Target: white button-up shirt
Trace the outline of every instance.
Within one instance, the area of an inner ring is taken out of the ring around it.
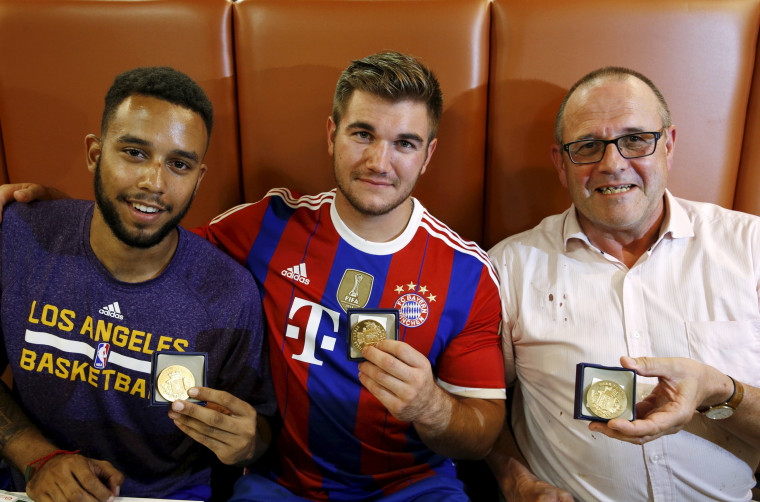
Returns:
[[[686,429],[639,446],[590,432],[586,421],[573,419],[576,363],[584,362],[619,367],[619,356],[685,357],[704,362],[749,385],[760,386],[760,218],[709,204],[679,200],[666,191],[666,216],[657,242],[630,268],[592,245],[582,231],[574,208],[546,219],[535,228],[502,241],[488,252],[502,280],[504,354],[508,385],[517,380],[512,420],[517,442],[536,476],[573,493],[577,500],[654,501],[749,500],[760,453],[697,413]],[[643,399],[656,383],[656,379],[637,377],[637,400]]]

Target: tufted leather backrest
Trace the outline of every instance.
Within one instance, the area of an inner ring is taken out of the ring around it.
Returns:
[[[239,182],[239,151],[232,54],[231,4],[223,0],[163,0],[152,2],[79,0],[1,0],[0,5],[0,117],[6,172],[11,181],[39,181],[62,189],[75,198],[92,198],[92,177],[86,168],[84,138],[89,133],[99,134],[104,95],[117,73],[138,66],[169,65],[187,73],[203,87],[214,104],[215,124],[206,161],[209,171],[202,184],[193,207],[185,220],[185,225],[195,225],[241,201]]]
[[[235,204],[259,199],[272,186],[287,186],[309,194],[334,187],[326,140],[326,123],[337,78],[349,61],[386,48],[411,53],[429,65],[440,78],[445,100],[437,150],[415,193],[433,213],[460,233],[487,247],[510,234],[532,227],[545,216],[564,210],[570,201],[558,181],[549,156],[555,113],[568,87],[587,71],[608,64],[630,66],[651,77],[667,97],[679,132],[670,186],[676,195],[760,214],[760,105],[758,35],[760,0],[640,0],[634,3],[603,0],[267,0],[152,0],[0,0],[0,181],[43,181],[78,197],[92,198],[92,178],[85,166],[83,138],[89,132],[98,132],[104,94],[116,73],[140,65],[170,65],[186,72],[205,88],[214,103],[216,122],[206,160],[209,170],[185,226],[198,225]]]
[[[334,187],[331,162],[327,152],[326,122],[332,108],[333,93],[340,73],[351,61],[382,50],[396,50],[417,56],[437,74],[444,94],[444,112],[438,133],[439,143],[426,173],[422,176],[415,194],[430,211],[466,237],[479,240],[482,232],[483,180],[487,94],[489,28],[489,2],[482,0],[328,1],[300,0],[241,0],[235,4],[236,61],[237,65],[244,191],[246,200],[256,200],[273,186],[287,186],[306,193],[313,193]]]
[[[753,207],[747,200],[760,189],[760,166],[756,142],[744,134],[755,66],[760,2],[753,0],[727,2],[723,0],[610,2],[606,0],[534,0],[530,2],[494,0],[493,23],[488,138],[485,246],[489,246],[506,236],[535,226],[543,217],[566,209],[570,202],[558,179],[549,154],[557,109],[570,86],[583,75],[599,67],[609,65],[632,67],[651,78],[663,93],[669,105],[677,133],[674,167],[670,174],[669,188],[677,196],[733,207],[740,161],[747,186],[741,191],[744,208],[760,209],[755,195]],[[757,107],[755,94],[752,131],[758,131]]]

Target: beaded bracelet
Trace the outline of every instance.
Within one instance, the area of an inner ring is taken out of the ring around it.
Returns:
[[[61,450],[57,450],[32,462],[27,465],[25,472],[25,482],[29,482],[32,476],[32,468],[35,464],[39,463],[34,472],[38,472],[49,460],[58,455],[71,454],[78,454],[80,450],[73,451]]]

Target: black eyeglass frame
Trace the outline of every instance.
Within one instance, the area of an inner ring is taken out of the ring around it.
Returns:
[[[614,144],[621,156],[626,159],[641,158],[653,155],[656,150],[658,142],[665,128],[664,127],[658,131],[643,131],[619,136],[610,140],[598,139],[589,139],[570,142],[562,145],[564,151],[567,152],[569,158],[573,164],[581,165],[597,163],[602,161],[607,150],[607,146],[612,143]],[[627,156],[622,152],[618,143],[620,139],[643,134],[654,134],[654,145],[652,152],[643,155]],[[586,162],[578,162],[574,160],[569,150],[570,146],[577,143],[582,143],[589,142],[591,141],[595,141],[603,143],[602,156],[597,160]]]

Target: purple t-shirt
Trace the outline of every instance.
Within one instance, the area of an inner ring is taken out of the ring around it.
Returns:
[[[208,482],[213,453],[181,432],[167,416],[168,406],[150,406],[152,353],[163,350],[208,353],[206,386],[230,392],[254,405],[259,413],[271,416],[275,409],[263,329],[260,297],[251,273],[201,238],[181,228],[175,256],[159,277],[137,284],[116,281],[95,257],[88,241],[94,203],[87,201],[64,200],[10,205],[4,211],[0,233],[2,278],[0,309],[2,333],[1,365],[11,364],[16,399],[45,436],[62,449],[78,449],[88,457],[108,460],[127,476],[120,494],[135,497],[163,497],[187,486]]]

